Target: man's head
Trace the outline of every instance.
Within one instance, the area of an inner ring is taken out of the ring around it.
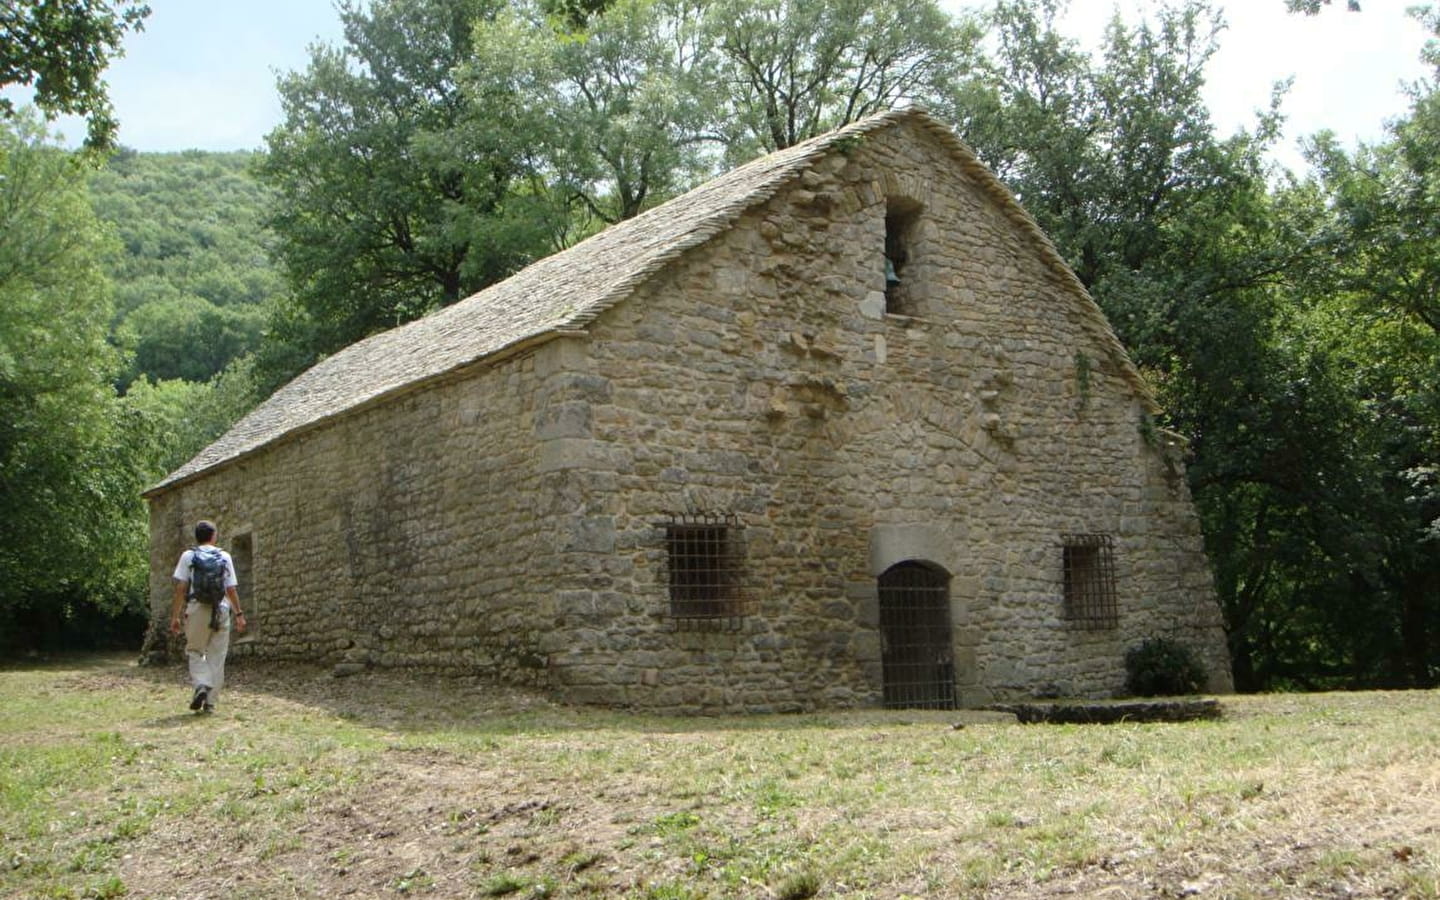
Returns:
[[[199,543],[203,544],[213,541],[217,533],[217,528],[213,522],[206,520],[201,520],[196,525],[194,529],[195,540]]]

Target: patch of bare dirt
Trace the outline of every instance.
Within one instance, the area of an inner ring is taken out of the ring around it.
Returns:
[[[214,723],[226,729],[225,715],[258,720],[270,712],[304,706],[394,734],[395,743],[350,786],[317,794],[293,826],[278,834],[228,834],[222,823],[202,822],[140,837],[118,872],[132,896],[162,898],[304,897],[497,896],[507,888],[501,873],[517,873],[515,883],[531,884],[561,883],[583,878],[594,896],[623,894],[646,876],[614,856],[614,848],[627,842],[632,823],[656,815],[648,798],[664,794],[664,787],[633,778],[578,789],[563,772],[540,778],[495,767],[486,752],[463,753],[405,744],[407,732],[481,727],[516,716],[552,721],[561,730],[578,713],[549,701],[542,692],[469,678],[398,672],[366,672],[340,678],[317,666],[265,664],[234,666],[227,675],[226,698]],[[75,689],[106,689],[140,680],[174,690],[177,707],[187,698],[183,669],[126,668],[71,676]]]
[[[165,823],[126,842],[116,873],[133,898],[519,897],[646,897],[647,886],[694,883],[693,897],[776,897],[776,886],[750,883],[721,889],[709,867],[676,851],[652,826],[679,811],[694,809],[716,832],[750,836],[759,824],[755,807],[713,795],[679,795],[643,768],[596,765],[585,773],[522,764],[499,749],[511,720],[524,724],[527,749],[583,751],[582,738],[598,721],[627,726],[624,717],[562,707],[539,692],[472,679],[370,671],[340,679],[316,666],[238,663],[233,668],[222,715],[191,720],[180,714],[187,694],[183,669],[122,666],[67,675],[69,688],[102,692],[140,685],[174,696],[178,721],[195,725],[195,740],[240,742],[247,723],[313,709],[376,729],[385,749],[366,753],[354,779],[284,792],[285,816],[237,815]],[[1176,816],[1193,816],[1215,845],[1187,839],[1182,830],[1164,840],[1139,833],[1125,820],[1100,839],[1092,856],[1062,860],[1038,874],[1017,858],[1016,869],[958,892],[976,820],[921,804],[869,812],[865,825],[901,846],[909,839],[932,849],[881,896],[1187,898],[1439,898],[1440,821],[1433,816],[1438,776],[1399,756],[1391,767],[1281,772],[1256,762],[1257,779],[1224,808],[1178,810]],[[653,754],[699,752],[714,736],[702,722],[693,729],[640,736]],[[793,823],[797,840],[824,835],[831,825],[854,826],[843,804],[800,809]],[[1044,828],[1017,821],[1020,839],[1005,846],[1044,845]],[[1348,728],[1348,706],[1365,698],[1344,698],[1334,703],[1334,729]],[[457,745],[430,741],[417,733],[455,730],[466,735]],[[846,896],[858,892],[835,880],[822,885],[817,896]],[[876,733],[860,738],[890,744],[894,736]]]
[[[386,752],[383,768],[342,792],[319,797],[288,835],[240,841],[223,830],[191,830],[188,835],[150,835],[121,870],[121,878],[135,896],[184,898],[279,897],[478,897],[502,890],[501,873],[518,873],[518,881],[565,883],[584,877],[587,892],[602,897],[622,894],[644,878],[633,862],[611,855],[628,840],[629,817],[654,815],[643,810],[657,786],[648,785],[577,792],[558,779],[545,783],[488,767],[474,759],[440,751],[396,748]]]

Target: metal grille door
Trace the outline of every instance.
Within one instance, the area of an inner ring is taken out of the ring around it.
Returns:
[[[883,697],[885,706],[892,708],[928,708],[951,709],[955,707],[953,640],[947,574],[939,568],[916,562],[904,562],[891,567],[879,578],[879,606],[882,637]]]

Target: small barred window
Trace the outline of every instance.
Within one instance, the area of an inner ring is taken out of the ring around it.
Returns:
[[[1106,534],[1069,534],[1063,536],[1064,611],[1066,618],[1081,628],[1094,630],[1118,627],[1118,613],[1114,567],[1113,538]]]
[[[741,619],[754,612],[743,588],[743,529],[734,515],[694,515],[675,518],[665,524],[671,618],[678,624],[738,628]]]

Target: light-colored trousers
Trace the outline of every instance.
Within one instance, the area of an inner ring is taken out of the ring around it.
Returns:
[[[231,634],[231,616],[228,602],[220,603],[219,630],[210,630],[210,608],[190,600],[186,608],[185,629],[187,662],[192,685],[196,687],[204,686],[209,688],[209,704],[214,705],[223,686],[225,665]]]

